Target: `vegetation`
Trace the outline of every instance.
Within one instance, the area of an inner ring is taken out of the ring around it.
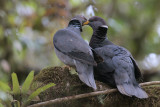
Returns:
[[[74,16],[78,14],[82,14],[88,18],[94,15],[100,16],[105,19],[109,28],[108,33],[108,37],[111,41],[128,49],[132,53],[134,57],[137,61],[144,75],[144,81],[160,80],[160,48],[159,50],[160,42],[160,16],[159,12],[160,8],[160,0],[0,0],[0,90],[0,96],[1,100],[0,107],[1,107],[1,103],[10,104],[9,102],[14,102],[11,104],[21,105],[28,101],[29,95],[32,100],[34,95],[35,97],[41,91],[36,88],[39,88],[39,85],[31,86],[35,79],[32,81],[34,74],[31,70],[34,70],[37,75],[44,67],[51,66],[63,66],[63,63],[56,57],[52,40],[54,33],[59,29],[61,29],[67,26],[69,20]],[[82,37],[88,42],[92,34],[92,30],[88,25],[83,27]],[[37,89],[37,94],[33,93],[32,95],[30,92],[30,88],[26,86],[33,87]],[[45,88],[51,87],[48,84]],[[21,99],[21,94],[25,96]],[[45,86],[40,83],[42,87]],[[59,89],[58,92],[63,91]],[[28,73],[30,75],[27,77]],[[5,105],[8,107],[9,105]]]
[[[30,104],[31,101],[42,92],[55,85],[54,83],[49,83],[46,85],[44,85],[44,86],[37,89],[33,92],[31,93],[32,90],[30,90],[31,84],[34,78],[34,71],[31,71],[24,82],[21,88],[19,85],[18,79],[16,73],[12,73],[12,91],[9,85],[8,87],[8,84],[4,83],[5,82],[0,81],[0,92],[2,96],[0,96],[0,103],[8,107],[11,107],[11,105],[14,105],[14,107],[24,107],[29,104]]]

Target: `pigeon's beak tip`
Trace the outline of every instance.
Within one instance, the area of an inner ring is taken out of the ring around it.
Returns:
[[[83,25],[88,25],[89,23],[88,19],[87,21],[86,21],[81,25],[85,26]]]

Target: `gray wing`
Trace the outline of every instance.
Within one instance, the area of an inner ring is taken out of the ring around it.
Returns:
[[[114,49],[117,51],[114,52],[116,56],[117,55],[121,55],[127,57],[129,57],[129,61],[130,59],[131,61],[134,66],[134,71],[135,77],[138,81],[142,81],[141,80],[142,77],[141,72],[135,60],[132,56],[130,52],[126,49],[122,47],[118,46],[117,45],[117,49]],[[116,46],[116,45],[115,44],[115,46]]]
[[[128,56],[122,55],[120,56],[114,56],[112,59],[113,63],[115,67],[115,69],[114,78],[118,89],[121,93],[126,95],[129,96],[135,96],[139,98],[148,98],[148,96],[145,91],[141,89],[141,88],[138,84],[135,77],[135,71],[134,73],[135,69],[133,68],[135,68],[131,58]]]
[[[145,91],[144,92],[138,84],[136,80],[135,75],[137,71],[134,70],[138,68],[135,68],[135,64],[136,64],[134,60],[134,59],[131,58],[131,55],[129,51],[122,47],[114,45],[110,45],[109,47],[109,45],[105,47],[108,52],[102,53],[105,55],[113,59],[111,60],[113,61],[109,61],[112,62],[112,67],[114,70],[114,79],[117,87],[120,92],[125,95],[130,96],[135,96],[139,98],[147,98],[148,96]],[[137,64],[136,67],[138,67]]]
[[[129,58],[131,57],[116,56],[112,58],[113,62],[113,63],[115,67],[115,71],[114,76],[117,87],[120,92],[125,95],[130,96],[135,96],[139,98],[148,98],[148,96],[145,91],[141,89],[141,88],[136,81],[134,71],[134,66],[131,59]]]
[[[54,35],[53,42],[56,49],[66,55],[70,56],[72,58],[91,65],[96,65],[96,62],[94,60],[91,49],[87,43],[80,37],[80,35],[68,30],[64,29],[62,30],[60,30]]]

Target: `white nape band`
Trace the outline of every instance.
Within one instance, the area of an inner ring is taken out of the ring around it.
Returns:
[[[108,27],[109,26],[105,25],[100,26],[108,29]]]

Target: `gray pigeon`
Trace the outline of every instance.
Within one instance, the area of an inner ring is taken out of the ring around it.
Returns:
[[[126,49],[122,47],[116,45],[109,41],[106,36],[108,28],[108,27],[103,19],[97,16],[94,16],[84,23],[84,25],[87,24],[92,27],[93,31],[93,34],[89,45],[93,48],[95,52],[103,58],[104,62],[99,63],[95,68],[94,66],[94,71],[95,79],[108,84],[109,85],[113,87],[117,87],[120,93],[121,93],[128,96],[134,96],[138,98],[148,98],[148,96],[144,90],[140,87],[136,80],[137,78],[137,80],[141,78],[141,73],[136,63],[136,62],[129,51]]]
[[[61,61],[65,64],[67,65],[75,68],[81,81],[83,82],[90,87],[96,89],[96,86],[93,73],[93,66],[97,65],[93,57],[93,54],[91,49],[89,45],[83,40],[81,36],[82,28],[82,24],[87,20],[84,16],[78,15],[71,19],[70,21],[67,28],[63,29],[60,30],[56,32],[53,38],[54,49],[55,49],[56,54]]]

